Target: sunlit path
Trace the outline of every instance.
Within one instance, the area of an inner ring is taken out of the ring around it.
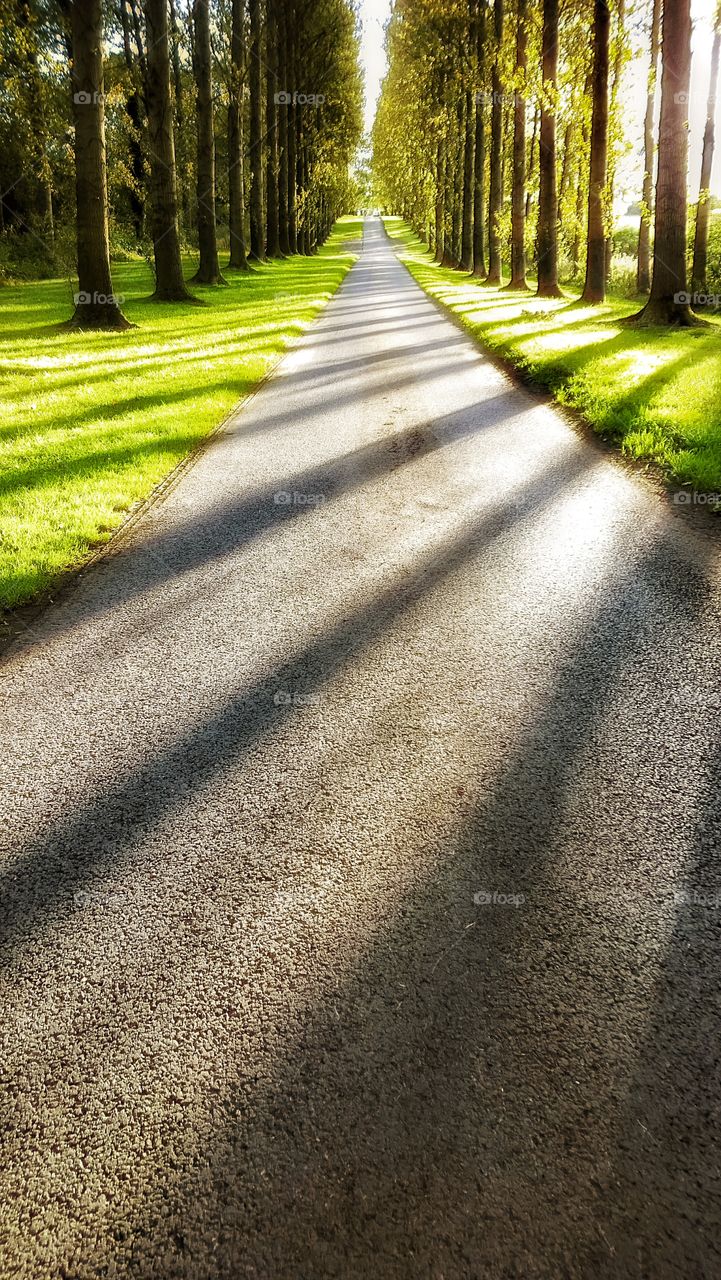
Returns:
[[[1,879],[3,1156],[0,1177],[2,1275],[26,1278],[124,1276],[158,1280],[515,1277],[709,1277],[720,1274],[719,1101],[721,616],[716,547],[690,531],[648,488],[486,360],[410,279],[376,220],[366,221],[363,253],[320,319],[175,487],[7,659],[2,672],[3,806]]]

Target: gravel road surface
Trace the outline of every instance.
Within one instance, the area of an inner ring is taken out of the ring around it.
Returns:
[[[319,321],[178,482],[3,661],[2,680],[0,1274],[4,1280],[239,1280],[511,1280],[706,1280],[721,1276],[721,602],[718,543],[561,417],[499,371],[424,295],[397,260],[378,222],[366,223],[363,253]]]

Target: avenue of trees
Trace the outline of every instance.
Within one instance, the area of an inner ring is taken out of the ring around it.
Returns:
[[[154,269],[156,301],[188,301],[193,283],[222,286],[232,273],[251,271],[254,263],[281,256],[314,253],[353,197],[347,170],[360,137],[362,94],[358,61],[357,20],[352,0],[0,0],[0,269],[9,256],[74,269],[79,284],[71,324],[84,328],[127,325],[112,287],[111,260],[113,248],[144,252]],[[184,278],[181,255],[188,248],[196,253],[197,269],[189,285]]]
[[[497,285],[502,283],[502,264],[511,265],[510,290],[525,290],[532,275],[539,297],[561,297],[560,280],[578,280],[587,303],[604,301],[612,267],[614,187],[618,157],[624,142],[622,76],[629,49],[629,15],[625,0],[396,0],[388,32],[389,66],[373,131],[374,174],[380,201],[407,219],[431,247],[437,261]],[[688,111],[691,68],[691,0],[644,0],[633,8],[633,20],[643,22],[643,39],[650,54],[644,132],[644,175],[637,195],[642,214],[636,252],[638,292],[648,299],[630,323],[697,324],[688,300],[691,290],[702,294],[706,288],[711,177],[721,23],[716,13],[700,191],[688,192]]]

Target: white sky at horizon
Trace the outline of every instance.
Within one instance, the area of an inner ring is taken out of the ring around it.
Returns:
[[[691,48],[693,53],[690,104],[690,147],[689,190],[691,199],[698,186],[709,79],[712,36],[712,16],[717,0],[692,0],[693,35]],[[639,199],[642,170],[641,147],[648,61],[647,39],[644,48],[638,49],[627,65],[624,76],[624,100],[628,107],[627,117],[629,149],[619,163],[617,181],[619,206]],[[360,0],[361,32],[361,57],[365,95],[364,128],[368,133],[372,126],[381,84],[386,68],[384,46],[384,27],[390,15],[391,0]],[[721,196],[721,94],[719,94],[717,121],[717,141],[712,182],[712,190]],[[640,14],[645,15],[650,1],[644,2],[631,4],[631,19]]]

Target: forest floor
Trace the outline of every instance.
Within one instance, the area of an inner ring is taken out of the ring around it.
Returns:
[[[71,314],[71,284],[60,279],[3,287],[0,295],[0,609],[30,601],[109,538],[127,516],[260,380],[324,305],[351,266],[361,233],[360,219],[345,218],[338,223],[327,243],[313,259],[299,257],[263,266],[253,275],[228,272],[228,288],[192,288],[206,305],[159,305],[148,301],[154,282],[145,262],[119,263],[113,268],[114,290],[124,298],[123,309],[136,328],[120,333],[62,332],[58,325]],[[188,259],[188,275],[196,265]]]
[[[711,328],[694,330],[626,329],[619,322],[639,309],[643,301],[611,297],[604,306],[583,305],[569,289],[565,298],[556,302],[490,287],[452,269],[441,268],[432,262],[427,246],[399,218],[386,218],[385,226],[403,261],[419,284],[458,318],[465,328],[495,354],[508,360],[528,378],[551,392],[557,401],[579,411],[599,434],[619,445],[626,455],[658,463],[669,479],[698,491],[687,498],[707,506],[702,495],[715,492],[721,505],[721,319],[710,319]]]

